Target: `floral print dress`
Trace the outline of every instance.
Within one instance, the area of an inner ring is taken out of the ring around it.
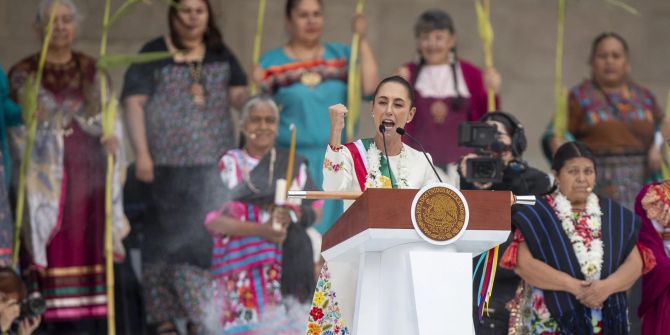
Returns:
[[[214,244],[211,274],[215,282],[216,294],[215,300],[221,303],[215,307],[221,311],[220,320],[224,335],[238,334],[304,334],[306,320],[305,313],[308,307],[283,297],[281,291],[282,256],[282,247],[266,240],[259,236],[223,236],[210,231],[213,236]],[[252,156],[242,149],[234,149],[228,151],[219,162],[220,175],[226,187],[231,190],[244,181],[245,176],[259,164],[261,158]],[[241,221],[252,222],[258,224],[269,224],[271,215],[267,206],[237,201],[229,201],[224,204],[223,208],[208,214],[206,224],[222,215],[226,215]],[[302,189],[307,179],[307,168],[303,163],[299,168],[299,173],[293,181],[294,188]]]
[[[317,282],[316,288],[313,299],[308,321],[307,335],[340,335],[351,334],[345,325],[341,313],[340,308],[336,300],[336,294],[332,287],[330,280],[330,274],[326,263],[322,269],[321,274]]]

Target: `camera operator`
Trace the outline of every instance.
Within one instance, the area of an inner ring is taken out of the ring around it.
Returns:
[[[505,190],[517,195],[541,195],[549,191],[551,187],[551,182],[548,175],[534,168],[528,166],[522,159],[522,155],[526,147],[526,140],[523,127],[513,115],[502,112],[492,112],[485,115],[481,118],[479,123],[466,124],[459,129],[459,136],[461,145],[479,148],[477,153],[464,156],[458,166],[458,179],[460,179],[460,188],[464,190]],[[508,330],[509,311],[505,307],[506,303],[513,298],[520,281],[519,277],[512,271],[498,267],[494,281],[494,285],[488,308],[484,313],[483,320],[479,321],[477,313],[477,306],[474,307],[474,321],[477,334],[507,334]],[[511,241],[513,234],[510,234],[508,241],[500,245],[499,253],[501,256]],[[478,285],[473,285],[474,290],[475,304]],[[475,278],[475,283],[479,282],[480,274]],[[490,134],[488,136],[482,135],[482,131]],[[466,134],[460,134],[462,129]]]
[[[11,267],[0,267],[0,334],[9,334],[28,335],[32,334],[39,325],[41,321],[41,314],[44,310],[44,301],[39,298],[27,298],[27,291],[25,286],[16,272]]]

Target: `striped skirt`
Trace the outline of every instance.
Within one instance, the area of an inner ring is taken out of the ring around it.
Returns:
[[[648,176],[647,169],[647,158],[645,154],[627,154],[623,155],[596,155],[595,160],[597,175],[597,179],[595,191],[598,194],[612,199],[627,208],[633,210],[636,196],[643,186]]]

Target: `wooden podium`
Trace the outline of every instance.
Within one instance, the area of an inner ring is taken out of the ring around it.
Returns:
[[[510,192],[492,191],[462,191],[469,208],[469,221],[466,232],[454,243],[444,246],[433,245],[422,239],[414,229],[411,219],[412,201],[418,190],[406,189],[368,189],[341,217],[324,235],[322,253],[328,264],[332,286],[337,296],[345,322],[354,335],[409,334],[431,335],[436,334],[471,334],[473,330],[472,309],[472,257],[507,240],[510,231],[512,196]]]

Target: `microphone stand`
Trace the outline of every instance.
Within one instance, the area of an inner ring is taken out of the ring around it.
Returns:
[[[420,142],[415,138],[408,133],[402,128],[398,127],[397,129],[396,127],[396,131],[400,136],[405,135],[407,136],[415,143],[420,147],[421,151],[432,169],[434,173],[439,181],[439,182],[443,182],[440,176],[437,172],[436,169],[431,161],[428,156],[424,148]]]
[[[388,154],[385,136],[386,127],[382,124],[380,124],[379,128],[378,128],[381,133],[383,138],[383,142],[384,152],[386,159],[390,177],[391,181],[391,185],[393,189],[394,189],[398,188],[394,182],[395,179],[393,175]]]

